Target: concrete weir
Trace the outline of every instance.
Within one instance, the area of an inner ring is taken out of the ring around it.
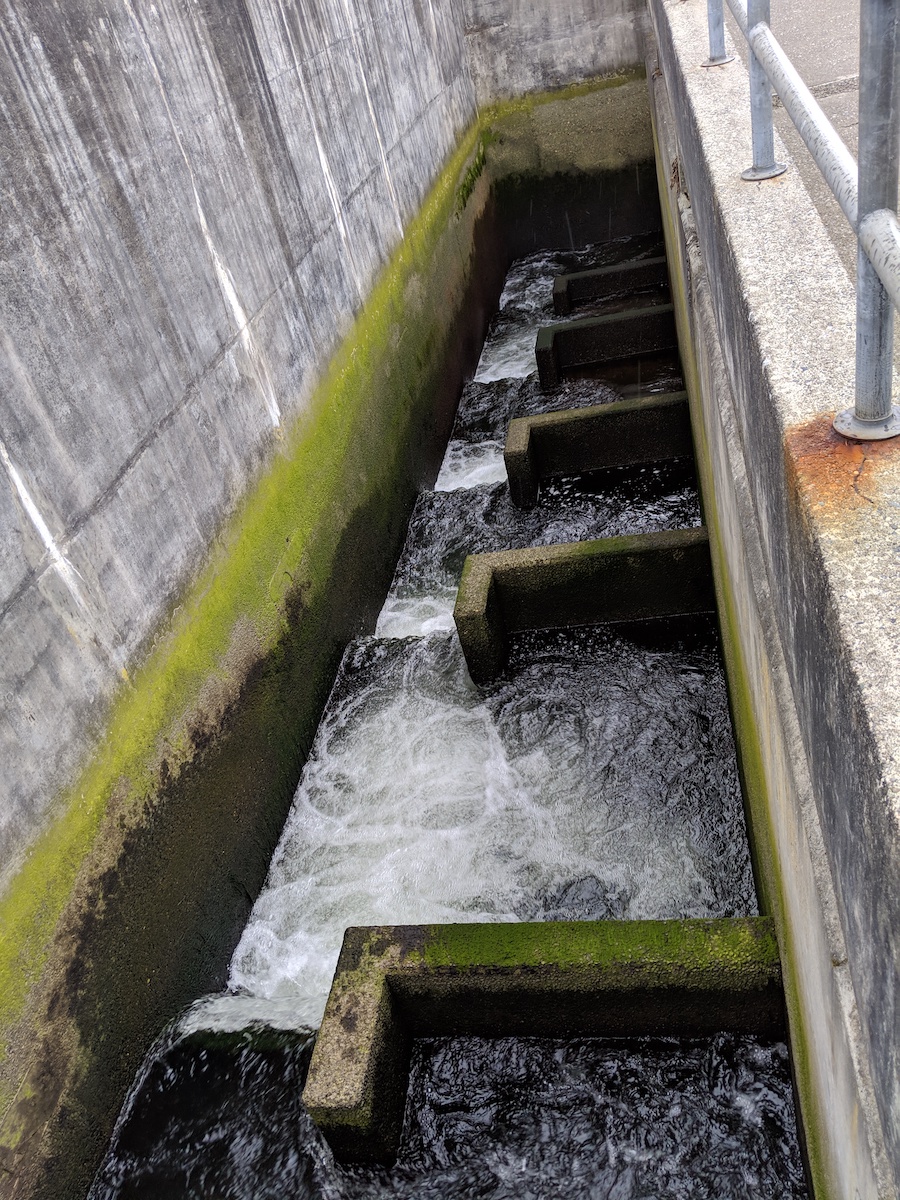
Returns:
[[[722,1031],[748,1031],[772,1038],[783,1034],[783,1010],[777,944],[767,917],[723,920],[565,922],[348,929],[304,1089],[304,1103],[338,1156],[352,1161],[391,1160],[396,1153],[404,1111],[411,1037],[468,1034],[492,1036],[693,1036]]]
[[[708,612],[715,607],[706,530],[702,528],[637,535],[468,556],[465,564],[453,617],[470,674],[477,683],[491,678],[505,666],[510,635],[528,630],[581,626]]]
[[[705,72],[705,5],[697,0],[563,0],[539,7],[505,0],[246,2],[194,5],[22,0],[7,12],[0,56],[0,140],[12,185],[5,211],[11,246],[0,286],[0,547],[0,759],[0,1196],[28,1200],[84,1196],[133,1073],[159,1030],[196,996],[217,988],[266,872],[344,644],[373,627],[417,490],[433,482],[462,382],[471,372],[509,260],[541,244],[578,245],[633,233],[661,197],[672,305],[644,307],[682,354],[706,527],[677,549],[704,566],[684,584],[703,608],[717,598],[763,918],[740,928],[770,1017],[779,1006],[774,934],[808,1164],[818,1200],[888,1200],[900,1193],[900,663],[896,651],[900,449],[838,441],[829,420],[852,396],[853,292],[795,171],[759,185],[740,182],[749,151],[747,78],[740,64]],[[368,955],[376,978],[428,1012],[439,976],[479,974],[471,936],[420,928],[349,936],[342,970],[352,973]],[[603,356],[603,334],[628,324],[622,314],[560,326],[539,349],[547,386]],[[485,625],[493,596],[569,553],[545,549],[471,566],[462,612]],[[555,934],[516,926],[534,963],[556,972],[584,947],[563,921]],[[602,966],[590,987],[616,989],[632,968],[624,942],[612,947]],[[594,544],[575,553],[586,596],[611,552]],[[494,623],[487,670],[497,669],[507,626]],[[545,469],[529,449],[524,497]],[[658,931],[648,930],[640,970],[653,963]],[[544,423],[518,431],[539,448]]]
[[[509,423],[504,451],[504,459],[513,503],[522,508],[531,508],[536,504],[542,479],[618,466],[643,464],[692,455],[693,450],[687,392],[679,392],[660,396],[635,398],[607,404],[517,418]]]

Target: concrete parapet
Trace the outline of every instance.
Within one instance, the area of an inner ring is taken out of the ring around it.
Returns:
[[[347,931],[303,1093],[304,1104],[338,1156],[352,1160],[390,1160],[397,1150],[407,1086],[410,1038],[417,1036],[577,1036],[702,1035],[720,1031],[743,1031],[778,1037],[784,1028],[778,947],[771,921],[759,917],[707,920],[512,923],[352,928]]]
[[[466,559],[453,616],[470,674],[474,682],[485,682],[502,670],[508,655],[508,635],[526,630],[556,628],[638,620],[709,611],[715,607],[706,528],[694,528],[472,555]]]
[[[554,279],[553,294],[554,312],[559,315],[568,315],[574,307],[594,301],[610,300],[627,294],[645,290],[666,288],[668,284],[668,274],[665,256],[631,261],[587,271],[559,275]]]
[[[656,305],[634,308],[618,313],[545,327],[539,330],[535,346],[535,353],[541,386],[546,390],[556,386],[565,373],[573,369],[597,366],[606,362],[676,348],[677,342],[672,305]]]
[[[747,74],[738,62],[713,72],[700,67],[706,35],[703,5],[650,0],[659,49],[648,62],[669,264],[707,524],[761,903],[774,919],[781,949],[792,1056],[813,1186],[818,1200],[893,1200],[900,1192],[900,759],[900,663],[895,646],[900,587],[897,551],[897,512],[900,505],[900,445],[887,441],[878,449],[842,440],[831,429],[832,415],[853,402],[854,293],[795,168],[768,183],[743,183],[739,173],[751,160]],[[790,160],[778,141],[775,158]]]
[[[519,508],[531,508],[536,504],[541,479],[619,466],[643,464],[692,454],[691,425],[686,391],[667,395],[636,398],[612,403],[516,418],[509,423],[504,453],[511,499]]]

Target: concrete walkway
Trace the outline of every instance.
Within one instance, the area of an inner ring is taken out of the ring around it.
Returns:
[[[794,0],[771,0],[771,27],[785,51],[830,120],[855,157],[857,153],[859,24],[859,0],[820,0],[815,4],[799,4]],[[791,158],[837,249],[842,263],[852,279],[856,277],[856,242],[847,222],[784,109],[777,103],[775,113],[776,127],[786,145]],[[732,42],[746,63],[748,47],[726,5],[726,17]]]

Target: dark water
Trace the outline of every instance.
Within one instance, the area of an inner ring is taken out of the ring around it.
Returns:
[[[420,494],[409,523],[406,542],[377,629],[379,636],[411,636],[452,629],[452,611],[465,558],[471,553],[576,541],[634,533],[698,526],[701,522],[700,505],[692,459],[681,459],[657,464],[616,468],[542,482],[538,507],[523,512],[512,504],[506,482]]]
[[[90,1200],[364,1200],[393,1197],[415,1200],[564,1200],[798,1200],[807,1196],[794,1124],[786,1046],[743,1034],[693,1039],[429,1039],[415,1043],[404,1131],[398,1161],[391,1169],[337,1166],[299,1102],[309,1055],[308,1037],[247,1033],[234,1044],[202,1044],[195,1038],[163,1045],[146,1074],[143,1088],[120,1120],[114,1152],[96,1180]]]
[[[395,573],[392,593],[401,596],[427,593],[437,588],[457,586],[466,554],[695,526],[701,524],[699,499],[692,460],[681,459],[658,464],[617,468],[542,482],[538,507],[523,512],[512,504],[506,483],[448,492],[425,492],[419,497],[409,523],[406,543]]]

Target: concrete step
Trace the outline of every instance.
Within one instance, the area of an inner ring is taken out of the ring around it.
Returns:
[[[604,363],[660,351],[678,349],[673,306],[668,304],[637,307],[624,311],[583,320],[541,327],[536,338],[535,353],[541,387],[545,390],[557,386],[564,374],[572,369],[594,367]]]
[[[570,475],[611,467],[645,464],[693,454],[693,448],[687,392],[672,393],[517,418],[509,423],[504,453],[511,498],[517,507],[529,509],[536,505],[541,479]]]
[[[715,601],[706,528],[695,528],[472,555],[466,558],[453,616],[470,675],[476,683],[487,682],[503,670],[507,661],[510,635],[525,631],[632,621],[713,611]]]
[[[666,257],[634,260],[588,271],[559,275],[554,279],[553,292],[554,313],[567,316],[574,308],[587,303],[606,300],[651,289],[667,289],[669,284]]]
[[[546,922],[348,928],[302,1094],[305,1106],[338,1158],[353,1161],[393,1161],[398,1147],[408,1083],[411,1038],[427,1036],[702,1036],[720,1032],[749,1032],[768,1037],[783,1037],[784,1015],[779,955],[772,921],[764,916],[705,920]]]

